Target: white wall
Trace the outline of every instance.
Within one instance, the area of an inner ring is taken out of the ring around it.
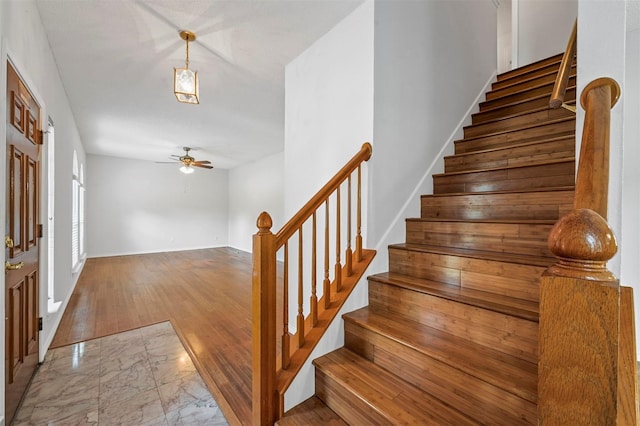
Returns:
[[[285,90],[285,131],[284,172],[285,215],[287,219],[308,201],[362,146],[363,142],[372,140],[373,134],[373,76],[374,6],[373,1],[367,1],[310,47],[286,67]],[[286,409],[313,395],[314,370],[309,363],[301,371],[285,396]],[[333,322],[322,341],[311,355],[313,359],[343,344],[342,320]],[[366,286],[361,282],[343,308],[342,312],[349,312],[366,304]]]
[[[517,63],[514,64],[514,68],[520,66],[529,64],[556,54],[564,52],[575,20],[578,12],[578,0],[513,0],[514,4],[515,22],[514,35],[517,45]]]
[[[181,173],[175,165],[164,164],[94,155],[87,155],[86,197],[87,245],[89,257],[94,257],[159,252],[226,246],[228,241],[228,170],[198,170],[188,175]]]
[[[626,61],[624,89],[625,106],[623,132],[622,218],[620,239],[624,248],[621,252],[621,269],[620,276],[622,285],[635,287],[635,289],[637,333],[640,338],[640,263],[637,258],[640,251],[640,222],[638,218],[640,211],[640,170],[638,166],[640,159],[640,2],[628,2],[627,6]]]
[[[499,5],[497,11],[497,72],[502,73],[512,69],[513,40],[512,33],[513,21],[512,0],[499,0]]]
[[[1,51],[0,78],[1,82],[6,82],[6,59],[9,57],[42,107],[41,121],[45,127],[49,115],[56,123],[56,136],[58,141],[55,152],[57,163],[56,169],[55,240],[56,261],[55,280],[59,298],[66,302],[70,296],[78,276],[71,273],[71,207],[72,201],[71,186],[72,155],[74,148],[78,153],[81,164],[85,159],[84,152],[71,109],[46,37],[42,28],[39,14],[34,1],[0,1],[0,35],[2,43]],[[45,255],[46,251],[41,251],[41,295],[40,312],[43,317],[44,329],[40,335],[40,354],[43,358],[62,314],[62,310],[47,315],[47,272]],[[46,180],[46,169],[43,161],[42,186],[41,223],[47,225]],[[6,160],[0,161],[0,199],[5,200]],[[6,117],[6,89],[0,90],[0,116]],[[4,354],[5,331],[3,326],[0,332],[0,349]],[[0,151],[4,157],[6,151],[5,140],[3,136],[0,140]],[[0,297],[0,310],[5,311],[4,290]],[[0,123],[0,134],[4,135],[6,130],[4,118]],[[0,210],[0,223],[5,223],[5,207]],[[0,386],[0,401],[4,401],[4,386]],[[4,383],[4,369],[0,369],[0,383]],[[0,416],[4,416],[4,405],[0,404]],[[0,279],[0,283],[4,289],[4,273]],[[41,240],[41,248],[46,248],[46,241]],[[4,250],[2,250],[0,261],[4,263]],[[43,234],[47,234],[46,227]]]
[[[283,225],[284,217],[284,153],[279,153],[260,160],[229,170],[229,246],[252,253],[252,235],[257,232],[256,221],[262,211],[268,212],[273,220],[272,232],[276,232]]]
[[[363,142],[371,140],[373,133],[373,1],[368,1],[316,42],[286,67],[285,78],[285,213],[288,218],[294,213],[343,166],[345,162],[359,150]]]
[[[374,271],[387,269],[386,245],[392,243],[404,242],[405,218],[419,216],[419,195],[432,193],[432,181],[429,175],[423,182],[422,178],[444,168],[441,151],[496,69],[496,40],[497,10],[490,0],[481,1],[429,2],[400,1],[376,3],[374,115],[374,153],[370,164],[369,237],[373,246],[382,251],[376,262],[381,262]],[[437,166],[436,170],[428,170],[434,160]],[[407,202],[407,208],[400,212]]]

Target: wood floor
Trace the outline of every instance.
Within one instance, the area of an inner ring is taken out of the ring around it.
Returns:
[[[189,350],[200,373],[218,402],[230,424],[251,424],[251,254],[230,248],[216,248],[190,251],[88,259],[53,340],[52,348],[116,333],[164,321],[170,320]]]

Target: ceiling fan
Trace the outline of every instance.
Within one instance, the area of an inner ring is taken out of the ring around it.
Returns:
[[[185,154],[181,156],[175,155],[170,155],[171,159],[176,160],[168,163],[177,164],[182,164],[180,171],[186,174],[193,173],[195,167],[203,168],[208,169],[213,169],[213,166],[210,166],[211,162],[207,160],[196,161],[194,157],[190,156],[189,152],[193,149],[189,147],[183,147]]]

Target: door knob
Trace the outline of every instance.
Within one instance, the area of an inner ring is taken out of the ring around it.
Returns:
[[[13,264],[7,261],[5,263],[5,271],[12,270],[20,270],[24,266],[24,262],[20,262]]]
[[[10,236],[5,236],[5,247],[10,248],[14,247],[14,242]]]

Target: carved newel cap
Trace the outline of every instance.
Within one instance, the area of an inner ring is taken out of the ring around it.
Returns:
[[[606,268],[606,262],[612,258],[617,252],[617,244],[615,236],[605,219],[593,210],[587,209],[577,209],[562,217],[553,227],[548,239],[548,246],[551,252],[558,257],[559,263],[550,268],[551,272],[561,275],[596,280],[603,280],[616,279]]]
[[[257,227],[259,231],[258,233],[268,233],[273,225],[272,220],[272,219],[268,213],[263,211],[259,216],[256,223]]]

